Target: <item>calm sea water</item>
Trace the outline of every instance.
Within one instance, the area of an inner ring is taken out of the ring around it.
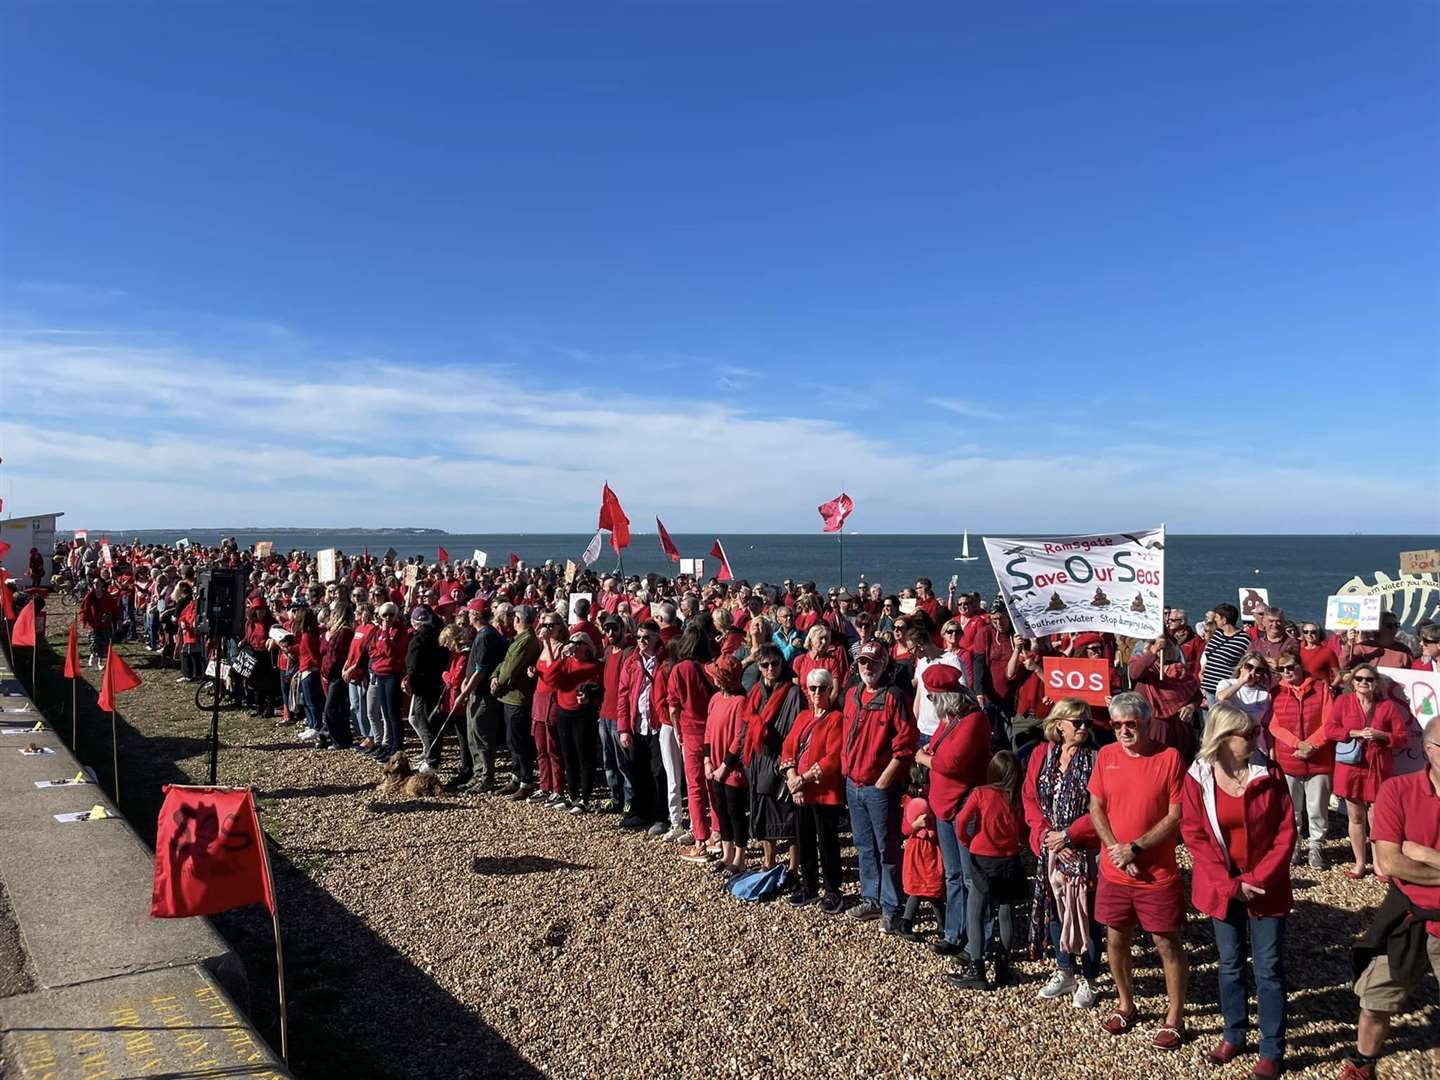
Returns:
[[[1168,605],[1184,607],[1196,619],[1217,602],[1235,602],[1239,586],[1267,587],[1271,599],[1299,618],[1322,618],[1326,598],[1357,573],[1369,581],[1378,569],[1396,577],[1399,551],[1440,548],[1440,536],[1221,536],[1173,534],[1167,537]],[[928,575],[941,594],[953,574],[962,590],[975,590],[989,598],[998,589],[978,536],[971,536],[971,550],[977,561],[956,563],[961,537],[946,535],[845,535],[756,534],[721,536],[735,576],[752,581],[813,580],[823,587],[843,582],[853,587],[862,572],[868,583],[881,583],[889,593]],[[455,559],[468,558],[476,548],[487,552],[492,564],[504,561],[512,551],[530,564],[579,558],[593,534],[451,534],[439,537],[393,537],[342,533],[232,533],[242,545],[273,539],[278,550],[333,548],[357,553],[367,546],[375,554],[393,546],[401,556],[420,554],[433,560],[438,543]],[[626,573],[674,573],[675,565],[666,559],[654,534],[634,534],[623,556]],[[717,564],[707,555],[716,537],[676,534],[673,538],[683,556],[705,558],[707,575]],[[172,542],[184,535],[198,543],[215,544],[223,534],[212,530],[131,533],[148,542]],[[606,546],[596,567],[607,570],[616,566],[615,554]]]

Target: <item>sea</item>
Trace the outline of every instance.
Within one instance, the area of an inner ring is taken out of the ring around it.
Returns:
[[[1326,598],[1355,576],[1373,582],[1377,571],[1397,578],[1399,552],[1440,548],[1440,536],[1352,535],[1169,535],[1166,539],[1166,605],[1184,608],[1194,622],[1218,602],[1236,603],[1241,588],[1266,588],[1270,600],[1298,619],[1323,619]],[[823,588],[833,585],[881,584],[888,594],[928,576],[942,596],[952,578],[960,591],[975,591],[988,598],[997,594],[997,584],[979,536],[969,537],[972,561],[959,561],[963,539],[957,535],[807,534],[738,534],[719,536],[735,577],[752,582],[813,581]],[[491,566],[505,562],[512,552],[529,565],[579,560],[593,534],[457,534],[433,532],[283,532],[193,529],[110,533],[111,537],[172,544],[182,537],[207,546],[231,535],[242,547],[270,539],[278,550],[314,551],[334,547],[346,552],[382,553],[392,546],[401,557],[419,554],[433,561],[440,545],[457,561],[484,550]],[[622,566],[626,574],[674,574],[677,567],[665,557],[655,534],[633,533],[621,561],[607,545],[595,567],[603,571]],[[715,572],[718,563],[709,555],[716,535],[672,534],[683,557],[704,559],[706,576]]]

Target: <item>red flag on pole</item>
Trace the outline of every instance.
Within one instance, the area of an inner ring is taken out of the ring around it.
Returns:
[[[657,515],[656,520],[660,544],[668,558],[672,561],[677,562],[681,561],[681,555],[665,527]]]
[[[11,635],[11,645],[16,646],[26,646],[32,648],[36,648],[36,604],[33,600],[20,611],[14,623]]]
[[[733,577],[728,560],[718,537],[710,551],[710,555],[719,560],[719,570],[717,574],[717,580],[721,582],[732,581]]]
[[[510,552],[508,558],[509,565],[511,569],[517,568],[521,560],[519,555],[513,552]]]
[[[261,846],[264,841],[249,789],[226,789],[165,785],[165,798],[157,823],[151,916],[169,918],[210,915],[253,903],[262,903],[274,914],[275,906],[273,886]]]
[[[818,511],[823,521],[823,531],[828,533],[841,531],[843,524],[854,508],[853,500],[842,491],[837,497],[819,506]]]
[[[448,563],[450,557],[444,546],[437,546],[437,561],[441,563]]]
[[[0,612],[6,620],[15,620],[17,616],[12,593],[8,583],[8,575],[0,568]]]
[[[0,558],[4,558],[12,548],[12,545],[7,542],[0,541]]]
[[[123,660],[112,645],[109,650],[100,688],[98,702],[101,710],[114,712],[116,705],[115,695],[142,685],[142,680]]]
[[[74,679],[78,677],[79,668],[78,651],[78,629],[77,622],[73,621],[68,631],[64,673],[64,677],[68,679]]]
[[[616,496],[606,482],[602,495],[602,504],[597,528],[610,531],[610,542],[613,549],[618,553],[630,544],[629,519],[625,515]]]

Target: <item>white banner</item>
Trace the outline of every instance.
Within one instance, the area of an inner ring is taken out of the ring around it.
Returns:
[[[1030,539],[984,538],[985,548],[1017,633],[1028,639],[1060,633],[1094,631],[1150,640],[1163,631],[1165,534],[1163,528],[1131,533],[1098,534]]]
[[[582,562],[587,568],[593,565],[598,560],[601,550],[603,532],[597,531],[592,540],[582,554]]]
[[[1409,745],[1392,747],[1393,763],[1396,774],[1406,774],[1418,771],[1426,767],[1423,745],[1423,727],[1440,712],[1440,672],[1380,667],[1378,673],[1394,682],[1403,693],[1410,712],[1407,725],[1410,735]]]
[[[318,551],[316,557],[318,580],[322,583],[328,583],[337,580],[337,550],[332,548]]]
[[[704,576],[704,564],[705,560],[701,558],[690,559],[682,558],[679,564],[679,574],[698,579]]]

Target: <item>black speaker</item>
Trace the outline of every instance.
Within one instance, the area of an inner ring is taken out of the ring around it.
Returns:
[[[208,569],[198,572],[196,580],[196,630],[204,637],[215,635],[234,640],[244,638],[244,606],[247,580],[245,571],[237,569]]]

